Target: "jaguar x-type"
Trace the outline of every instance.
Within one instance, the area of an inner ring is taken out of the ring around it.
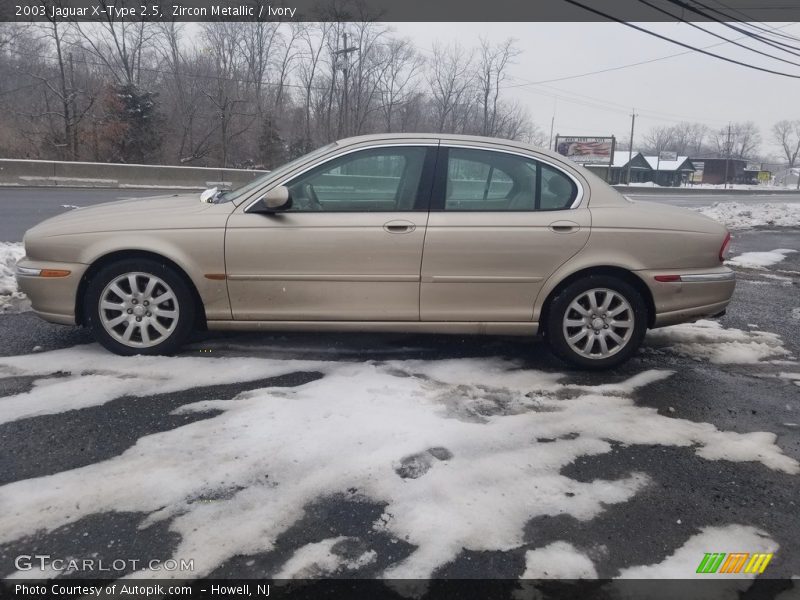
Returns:
[[[593,174],[558,154],[507,140],[438,134],[386,134],[351,138],[329,144],[255,179],[238,189],[127,200],[79,209],[47,220],[26,232],[24,257],[16,266],[19,285],[41,317],[51,322],[89,327],[103,347],[119,354],[162,354],[177,351],[193,329],[412,332],[542,336],[556,355],[582,368],[615,367],[635,353],[647,329],[719,315],[726,309],[734,289],[734,273],[722,263],[730,237],[725,227],[693,211],[659,204],[631,202]]]

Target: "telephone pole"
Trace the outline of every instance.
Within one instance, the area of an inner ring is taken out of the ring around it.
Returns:
[[[725,173],[724,180],[724,189],[727,189],[728,181],[729,166],[729,162],[731,151],[731,124],[729,121],[726,143]]]
[[[637,115],[634,108],[631,115],[631,129],[629,147],[629,153],[627,167],[626,184],[630,186],[630,178],[632,155],[633,151],[634,135],[635,119]]]
[[[334,55],[342,57],[342,65],[340,68],[343,72],[344,82],[343,105],[343,117],[342,119],[344,135],[349,135],[348,126],[349,102],[348,82],[349,68],[349,54],[358,51],[358,47],[354,46],[348,47],[347,42],[348,34],[343,32],[343,48],[334,52]]]

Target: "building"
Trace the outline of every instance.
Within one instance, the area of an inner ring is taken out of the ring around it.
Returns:
[[[695,167],[695,173],[692,179],[692,183],[699,183],[719,185],[727,183],[745,183],[750,178],[750,174],[746,174],[745,170],[748,164],[748,160],[736,158],[699,157],[691,159]]]
[[[628,164],[630,155],[629,150],[614,151],[613,160],[612,165],[604,164],[584,164],[583,166],[611,184],[624,184],[627,182]],[[631,157],[630,182],[633,185],[651,180],[650,172],[651,168],[643,156],[638,152],[633,152]]]
[[[674,160],[659,160],[659,156],[645,156],[643,157],[650,167],[650,180],[658,185],[669,187],[676,187],[688,183],[691,179],[696,170],[693,161],[687,156],[679,156]]]

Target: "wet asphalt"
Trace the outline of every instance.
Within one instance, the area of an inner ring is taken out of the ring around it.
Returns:
[[[655,482],[625,503],[610,506],[590,521],[579,521],[570,516],[540,517],[526,524],[524,546],[505,552],[464,552],[435,575],[442,577],[518,578],[524,569],[524,551],[564,539],[591,556],[600,577],[611,577],[627,565],[660,562],[704,526],[734,523],[762,528],[781,545],[763,578],[800,576],[800,477],[774,471],[759,464],[703,460],[690,448],[639,445],[617,446],[608,454],[581,458],[564,468],[564,474],[577,480],[616,479],[641,470]],[[800,411],[800,388],[776,374],[798,366],[760,365],[717,365],[681,356],[647,342],[639,355],[618,370],[607,373],[573,372],[548,354],[541,342],[524,339],[418,335],[202,334],[181,352],[186,356],[210,349],[218,356],[255,356],[356,361],[497,356],[522,359],[529,368],[567,373],[573,383],[598,384],[620,381],[647,369],[672,369],[676,375],[638,390],[636,404],[655,408],[662,415],[714,424],[718,428],[737,432],[770,431],[786,454],[800,461]],[[121,454],[142,436],[179,427],[193,420],[208,418],[215,413],[170,414],[177,406],[205,399],[229,399],[244,391],[272,385],[297,386],[321,376],[316,372],[298,372],[278,378],[136,398],[122,397],[101,406],[0,424],[0,484],[72,469]],[[281,536],[271,552],[230,559],[211,575],[222,577],[263,577],[305,544],[341,534],[358,539],[357,547],[341,550],[356,557],[367,548],[376,550],[380,559],[347,575],[372,578],[414,550],[407,543],[372,529],[384,507],[354,493],[321,499],[306,507],[306,516]],[[754,324],[763,330],[778,333],[795,357],[800,356],[800,308],[800,230],[758,230],[734,233],[732,254],[787,248],[799,250],[768,271],[786,279],[767,279],[759,271],[741,270],[733,303],[721,321],[724,326],[747,329]],[[94,515],[57,530],[0,546],[0,577],[13,571],[13,556],[42,552],[56,556],[108,556],[113,541],[113,557],[169,558],[179,541],[166,522],[139,532],[136,528],[146,515],[131,513]],[[92,341],[83,329],[47,324],[28,314],[0,315],[0,355],[12,355],[70,347]],[[33,386],[33,377],[0,379],[2,396],[23,392]],[[769,588],[763,597],[775,597],[786,585]]]

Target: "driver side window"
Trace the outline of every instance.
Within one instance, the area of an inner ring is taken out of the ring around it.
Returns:
[[[427,147],[398,146],[394,147],[368,149],[354,152],[334,159],[299,176],[287,184],[292,202],[290,212],[312,212],[316,211],[339,212],[389,212],[414,210],[426,159]]]

